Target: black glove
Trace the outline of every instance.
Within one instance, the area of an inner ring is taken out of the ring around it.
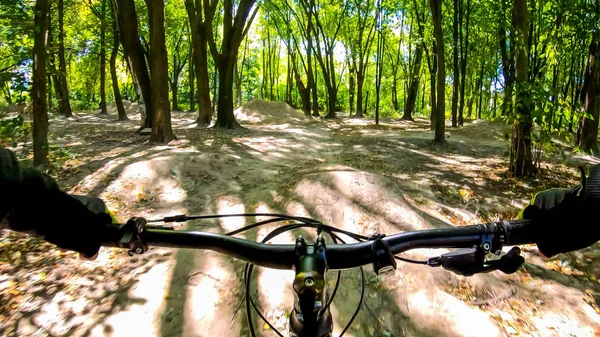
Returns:
[[[12,152],[1,147],[0,148],[0,222],[2,221],[12,206],[12,202],[14,201],[14,197],[21,180],[21,174],[16,157]]]
[[[2,197],[2,204],[10,229],[30,233],[41,236],[47,241],[57,245],[58,247],[76,251],[87,257],[92,257],[97,253],[105,236],[106,225],[112,222],[111,216],[103,212],[95,212],[89,209],[78,199],[60,190],[52,178],[33,169],[16,167],[17,175],[13,166],[5,165],[10,169],[3,169],[0,173],[9,172],[0,179],[2,195],[5,195],[5,186],[10,193]],[[0,149],[0,154],[4,157],[15,157],[8,150]]]
[[[522,218],[535,220],[534,227],[537,238],[537,245],[541,253],[547,257],[551,257],[560,253],[564,253],[581,249],[588,247],[600,240],[599,212],[600,206],[600,165],[595,165],[590,171],[589,182],[585,184],[585,175],[582,175],[582,184],[574,189],[553,189],[539,193],[534,198],[531,203],[522,213]]]

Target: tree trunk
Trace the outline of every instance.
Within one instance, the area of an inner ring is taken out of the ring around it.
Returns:
[[[350,71],[349,76],[349,103],[350,115],[352,115],[355,111],[355,92],[356,88],[355,77],[355,70],[353,67]]]
[[[195,57],[194,67],[196,71],[196,89],[198,100],[198,106],[199,116],[197,122],[199,126],[208,126],[212,122],[213,116],[213,108],[211,103],[210,90],[210,78],[208,70],[208,61],[206,41],[201,39],[200,44],[195,44],[194,59]]]
[[[134,1],[132,0],[112,0],[116,7],[117,19],[119,34],[123,47],[124,53],[129,65],[132,77],[137,85],[137,89],[141,97],[140,112],[142,116],[141,126],[139,130],[146,128],[152,128],[154,117],[154,106],[152,103],[152,91],[151,87],[150,76],[146,62],[145,53],[138,34],[138,24]]]
[[[210,96],[210,79],[208,71],[208,55],[206,33],[206,29],[212,29],[212,27],[207,27],[205,21],[201,21],[202,15],[200,8],[196,9],[193,0],[186,0],[185,3],[190,23],[193,49],[193,67],[196,72],[196,79],[199,116],[197,120],[198,126],[208,126],[212,122],[213,112]]]
[[[168,76],[168,61],[165,43],[164,14],[164,4],[163,0],[145,0],[148,6],[150,29],[150,70],[152,81],[151,92],[152,90],[152,103],[154,113],[152,123],[152,131],[150,140],[154,142],[167,143],[175,138],[171,125],[171,119],[169,99]]]
[[[239,70],[236,62],[234,69],[234,80],[236,87],[236,103],[237,107],[241,106],[242,104],[242,94],[241,81],[241,77],[239,74]]]
[[[107,115],[106,90],[106,0],[101,0],[101,8],[100,47],[100,94],[101,98],[100,109],[101,109],[100,114]]]
[[[414,121],[413,115],[415,107],[419,85],[420,73],[423,50],[423,46],[422,43],[417,43],[415,53],[415,57],[412,63],[412,67],[410,71],[410,82],[405,103],[404,107],[404,111],[403,115],[401,119],[404,120]],[[423,26],[418,29],[422,32]]]
[[[470,27],[470,20],[471,0],[467,0],[466,18],[465,37],[464,43],[462,43],[462,28],[460,33],[461,45],[461,64],[460,87],[460,104],[458,114],[458,124],[462,126],[464,123],[464,111],[465,91],[467,66],[468,58],[469,39]],[[462,10],[459,18],[461,29],[462,27]]]
[[[67,80],[67,75],[65,55],[64,38],[64,5],[63,0],[58,0],[57,7],[58,5],[59,32],[58,31],[59,49],[59,82],[61,93],[60,109],[62,114],[67,117],[72,117],[72,112],[69,99],[69,94]]]
[[[217,126],[223,128],[232,129],[240,126],[235,119],[233,112],[233,71],[235,58],[230,58],[221,60],[221,66],[218,70],[218,76],[219,80],[218,91],[217,116]]]
[[[48,119],[46,101],[46,85],[45,81],[46,75],[46,47],[50,4],[48,0],[37,0],[35,6],[35,25],[33,55],[32,93],[33,135],[34,165],[47,167],[49,165],[48,156]]]
[[[453,78],[452,103],[452,116],[452,127],[456,127],[458,123],[458,106],[459,86],[460,82],[459,63],[459,38],[458,34],[459,28],[459,11],[463,11],[462,10],[459,5],[459,0],[454,0],[453,27],[452,35],[453,37]]]
[[[173,78],[171,86],[172,102],[172,111],[181,111],[181,110],[178,105],[179,104],[178,97],[179,77],[178,75]]]
[[[578,130],[577,145],[583,151],[597,155],[599,154],[597,142],[598,130],[598,119],[600,116],[600,30],[596,30],[592,38],[589,48],[589,54],[582,93],[582,103],[585,114],[581,117]]]
[[[363,94],[364,76],[365,76],[364,72],[361,72],[357,73],[357,82],[356,103],[356,112],[354,116],[356,118],[363,118],[364,116],[363,114],[366,110],[366,106],[365,104],[363,108]]]
[[[438,143],[445,143],[445,61],[443,36],[442,19],[442,10],[441,6],[442,0],[430,0],[430,5],[433,19],[435,40],[436,40],[437,70],[437,115],[435,121],[435,132],[434,141]]]
[[[514,0],[513,15],[513,24],[516,35],[517,46],[516,69],[516,114],[515,123],[513,127],[513,135],[511,147],[510,166],[511,172],[516,176],[528,176],[534,174],[535,167],[533,166],[531,147],[531,131],[532,123],[530,111],[531,105],[531,101],[528,83],[528,57],[526,48],[528,44],[528,19],[527,0]]]
[[[188,76],[189,86],[189,96],[188,100],[190,105],[189,112],[191,112],[195,111],[195,101],[196,101],[194,89],[195,84],[194,78],[195,80],[194,66],[193,43],[190,42],[190,47],[189,56],[190,58],[188,64]]]
[[[435,38],[433,41],[432,56],[432,60],[430,70],[430,103],[431,107],[430,118],[430,126],[431,130],[435,130],[437,115],[437,97],[436,93],[437,63],[437,55],[436,57],[437,49]]]
[[[124,108],[120,91],[118,84],[118,80],[116,68],[116,63],[118,54],[119,44],[119,32],[116,21],[116,17],[114,4],[113,4],[111,12],[113,23],[113,47],[111,52],[110,61],[110,70],[114,97],[117,110],[118,114],[118,120],[124,121],[129,119],[126,113]]]
[[[572,91],[571,106],[572,113],[571,113],[569,125],[569,132],[573,134],[573,123],[577,108],[580,103],[579,96],[578,96],[581,92],[583,85],[584,70],[586,60],[582,57],[581,63],[578,67],[577,72],[572,76],[578,75],[578,83],[574,83]]]

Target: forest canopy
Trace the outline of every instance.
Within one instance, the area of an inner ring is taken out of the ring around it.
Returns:
[[[151,129],[151,140],[165,143],[175,138],[170,123],[170,111],[196,111],[198,126],[237,127],[233,109],[254,98],[283,101],[313,117],[335,118],[338,111],[359,118],[393,117],[410,121],[417,117],[430,118],[436,142],[444,142],[445,121],[455,128],[472,119],[501,118],[514,127],[511,137],[510,170],[517,175],[534,175],[539,156],[555,137],[561,137],[584,152],[598,154],[597,136],[600,101],[600,0],[445,0],[262,0],[49,0],[4,0],[0,9],[0,105],[4,108],[32,101],[35,164],[44,164],[48,113],[69,116],[79,111],[99,109],[105,115],[109,104],[115,105],[119,121],[128,119],[122,100],[138,103],[142,121],[139,131]]]

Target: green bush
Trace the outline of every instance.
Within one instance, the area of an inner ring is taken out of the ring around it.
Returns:
[[[32,126],[30,122],[25,122],[21,116],[16,116],[18,117],[0,119],[0,145],[16,147],[16,143],[21,140],[27,137],[31,132]]]

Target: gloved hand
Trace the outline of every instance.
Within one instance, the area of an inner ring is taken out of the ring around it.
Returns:
[[[21,180],[21,174],[17,160],[14,154],[10,151],[0,147],[0,223],[6,215],[12,204],[13,197],[17,190]]]
[[[60,190],[52,178],[31,168],[20,168],[15,164],[16,160],[10,151],[0,148],[0,158],[4,158],[0,167],[0,190],[2,210],[0,220],[5,216],[10,229],[42,236],[45,240],[54,244],[61,248],[76,251],[86,257],[92,257],[97,253],[103,240],[106,229],[106,225],[112,222],[111,216],[104,212],[92,211],[78,199]]]
[[[538,237],[537,242],[538,249],[544,256],[549,257],[559,254],[586,248],[600,240],[600,225],[599,221],[600,199],[600,164],[592,167],[587,184],[584,173],[582,171],[582,184],[573,189],[552,189],[538,193],[531,202],[522,212],[519,217],[523,219],[530,219],[535,220],[535,232]]]

